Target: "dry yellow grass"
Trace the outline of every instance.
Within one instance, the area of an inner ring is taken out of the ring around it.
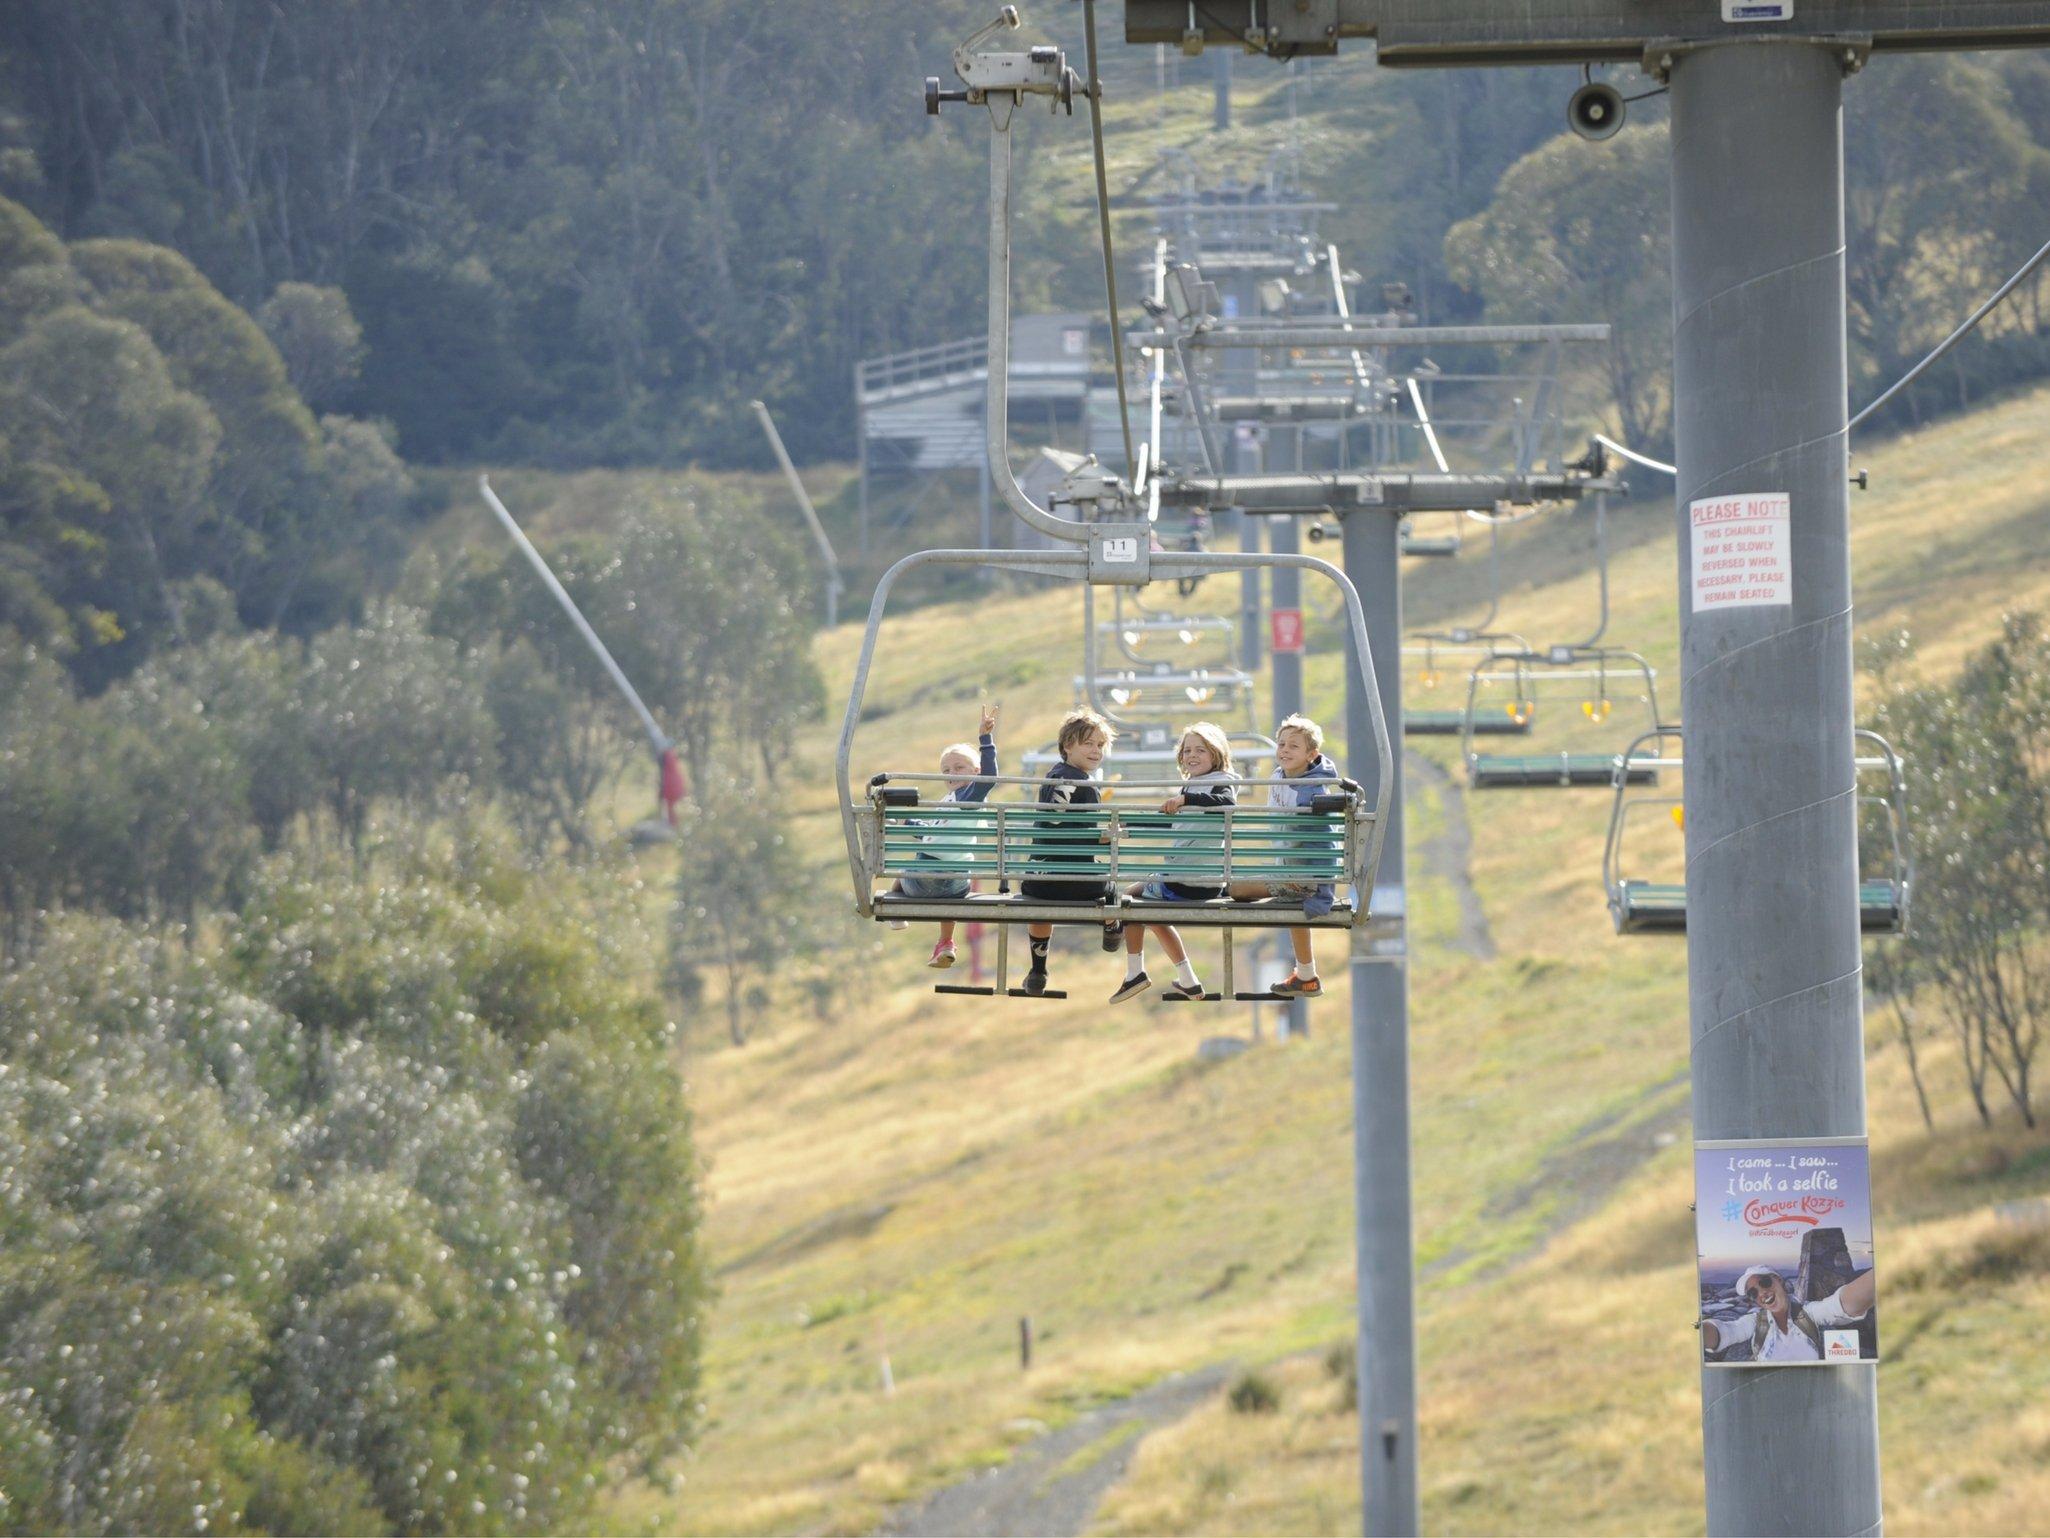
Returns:
[[[1110,1531],[1345,1531],[1357,1522],[1353,1429],[1309,1355],[1349,1329],[1352,1280],[1347,1014],[1343,981],[1315,1011],[1315,1037],[1198,1067],[1195,1038],[1244,1026],[1243,1014],[1100,1007],[1116,967],[1080,941],[1063,940],[1054,963],[1073,1000],[1012,1006],[933,998],[918,964],[929,936],[864,933],[857,994],[823,1020],[781,997],[745,1050],[695,1040],[688,1069],[708,1163],[708,1235],[723,1290],[710,1322],[706,1433],[676,1492],[637,1485],[616,1506],[620,1526],[717,1532],[864,1531],[902,1500],[1006,1454],[1025,1416],[1047,1423],[1169,1371],[1222,1360],[1279,1362],[1284,1407],[1272,1418],[1207,1410],[1149,1440],[1101,1518]],[[1415,871],[1414,1112],[1419,1256],[1429,1270],[1422,1320],[1426,1524],[1445,1531],[1698,1531],[1700,1502],[1684,1152],[1685,988],[1678,942],[1611,938],[1596,876],[1607,801],[1596,793],[1472,794],[1473,872],[1501,956],[1484,964],[1456,950],[1451,888]],[[1935,1138],[1922,1131],[1888,1019],[1873,1020],[1872,1106],[1882,1245],[1890,1363],[1882,1369],[1889,1524],[1900,1532],[2042,1531],[2049,1502],[2040,1272],[1983,1278],[1965,1306],[1943,1302],[1932,1257],[1988,1241],[1991,1205],[2050,1182],[2043,1141],[1949,1121]],[[1933,677],[1993,633],[2001,607],[2050,603],[2050,497],[2031,458],[2050,414],[2044,391],[1872,452],[1873,491],[1853,496],[1862,628],[1914,627]],[[855,769],[918,766],[971,727],[978,698],[1003,699],[1006,762],[1050,736],[1080,654],[1075,596],[1006,592],[907,612],[888,627]],[[1592,595],[1585,521],[1549,519],[1513,532],[1505,618],[1538,641],[1585,632]],[[1670,511],[1619,514],[1614,635],[1669,669],[1676,651]],[[838,711],[796,746],[786,791],[826,909],[846,905],[837,816],[824,776]],[[1443,612],[1474,585],[1477,562],[1416,567],[1411,616]],[[850,676],[853,626],[820,641],[830,690]],[[1580,1281],[1592,1269],[1622,1276],[1643,1307],[1624,1311]],[[1337,669],[1320,658],[1309,669],[1313,703],[1336,720]],[[1015,1321],[1029,1313],[1040,1338],[1033,1372],[1016,1367]],[[1444,809],[1421,785],[1411,846],[1430,839]]]

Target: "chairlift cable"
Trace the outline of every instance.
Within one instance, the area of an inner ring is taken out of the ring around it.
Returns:
[[[1593,440],[1626,460],[1668,475],[1677,475],[1676,465],[1661,462],[1633,450],[1602,433],[1596,433]]]
[[[2017,287],[2050,258],[2050,242],[2046,242],[2008,279],[1948,336],[1900,378],[1848,420],[1845,431],[1854,430],[1941,359],[1961,341]],[[1677,475],[1676,466],[1647,457],[1602,434],[1595,434],[1596,441],[1627,460],[1669,475]]]
[[[1102,124],[1102,88],[1098,67],[1095,0],[1084,0],[1086,54],[1097,203],[1112,342],[1112,357],[1127,470],[1131,475],[1137,464],[1132,435],[1124,367],[1124,345],[1120,321],[1107,184],[1106,160]]]
[[[1895,383],[1850,419],[1846,431],[1853,430],[1944,356],[2050,256],[2050,241],[2046,243],[1942,342]]]

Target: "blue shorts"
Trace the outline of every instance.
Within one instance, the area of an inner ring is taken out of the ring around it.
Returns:
[[[1222,895],[1222,888],[1186,887],[1157,876],[1146,880],[1138,894],[1140,900],[1155,902],[1187,902],[1208,901]]]
[[[949,899],[964,898],[970,894],[971,883],[967,878],[950,876],[924,877],[905,875],[898,878],[904,896],[922,899]]]

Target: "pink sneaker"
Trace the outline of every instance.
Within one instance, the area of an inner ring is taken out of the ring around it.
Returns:
[[[936,943],[931,955],[926,965],[933,969],[949,969],[955,964],[957,957],[955,945],[950,941],[941,941]]]

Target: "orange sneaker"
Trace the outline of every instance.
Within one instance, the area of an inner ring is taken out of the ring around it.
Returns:
[[[1288,978],[1273,986],[1272,993],[1286,997],[1296,997],[1313,998],[1321,995],[1321,979],[1314,977],[1307,979],[1300,978],[1292,972]]]

